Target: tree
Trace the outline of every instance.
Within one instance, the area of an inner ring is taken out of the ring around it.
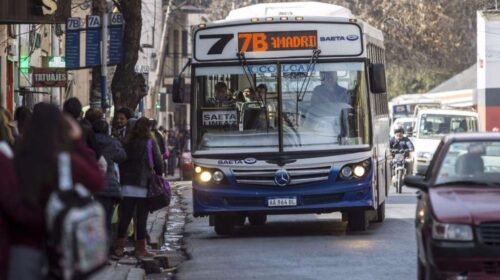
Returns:
[[[123,54],[122,63],[117,66],[113,78],[111,86],[112,94],[115,108],[126,107],[135,109],[142,98],[147,95],[147,89],[146,82],[143,75],[135,72],[135,66],[137,62],[140,48],[141,31],[142,25],[141,4],[141,0],[114,0],[115,4],[123,15],[125,20]]]

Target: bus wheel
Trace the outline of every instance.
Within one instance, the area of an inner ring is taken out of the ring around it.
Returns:
[[[214,228],[215,232],[219,235],[229,235],[233,232],[235,224],[235,222],[232,216],[226,215],[216,215],[215,218],[214,224]]]
[[[267,215],[263,214],[254,214],[248,216],[248,219],[251,225],[256,226],[260,226],[265,224],[267,220]]]
[[[385,218],[385,201],[381,204],[380,204],[377,210],[376,215],[376,219],[373,221],[376,223],[380,223],[384,222]]]
[[[354,231],[366,231],[368,227],[369,223],[369,219],[367,211],[363,210],[358,211],[348,212],[348,224],[349,230]]]
[[[244,226],[246,220],[246,216],[242,214],[239,214],[235,216],[235,225],[238,226]]]

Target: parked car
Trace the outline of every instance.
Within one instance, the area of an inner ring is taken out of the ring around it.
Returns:
[[[415,223],[416,227],[418,254],[418,279],[455,279],[459,276],[466,276],[461,279],[500,279],[500,134],[496,133],[452,134],[443,138],[437,148],[426,175],[407,176],[404,181],[406,186],[419,189]]]
[[[188,140],[183,151],[182,152],[180,159],[180,179],[183,180],[191,180],[192,178],[193,169],[191,151],[191,145],[189,141]]]

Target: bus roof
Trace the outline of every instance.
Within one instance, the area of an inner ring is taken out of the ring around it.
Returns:
[[[263,17],[286,16],[306,16],[329,17],[352,18],[352,14],[350,10],[344,7],[336,5],[318,2],[288,2],[286,3],[267,3],[248,6],[237,9],[231,11],[225,19],[227,21],[247,19],[253,17]]]
[[[423,109],[418,112],[419,117],[424,114],[443,115],[454,115],[467,116],[471,116],[478,117],[478,113],[473,111],[460,110],[444,109]]]

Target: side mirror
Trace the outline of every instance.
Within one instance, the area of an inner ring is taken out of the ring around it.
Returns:
[[[385,68],[384,64],[370,64],[369,70],[370,78],[370,85],[372,93],[385,93],[386,91],[386,85]]]
[[[183,103],[184,101],[185,84],[185,80],[184,76],[181,75],[176,78],[174,78],[172,88],[172,98],[174,103]]]
[[[425,192],[428,190],[428,186],[426,182],[424,181],[425,177],[420,175],[409,175],[404,178],[404,183],[407,187],[414,188],[418,189]]]

